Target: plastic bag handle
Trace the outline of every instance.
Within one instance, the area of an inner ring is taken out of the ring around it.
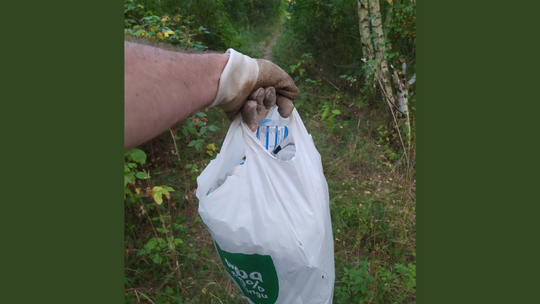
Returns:
[[[297,147],[297,153],[303,154],[308,153],[318,153],[295,107],[290,117],[290,123],[288,127],[290,128],[289,137],[291,135]],[[247,125],[246,125],[241,121],[241,117],[237,117],[237,119],[241,124],[242,132],[246,148],[246,156],[252,152],[258,155],[265,154],[273,159],[277,159],[270,152],[265,149]]]

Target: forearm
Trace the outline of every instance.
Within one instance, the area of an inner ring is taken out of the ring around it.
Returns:
[[[148,46],[125,42],[125,91],[124,136],[125,148],[131,148],[156,136],[178,121],[187,117],[194,111],[210,104],[216,95],[219,83],[220,76],[228,60],[228,55],[218,54],[186,54],[168,51]]]

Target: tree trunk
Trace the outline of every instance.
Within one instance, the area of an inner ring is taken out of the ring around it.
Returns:
[[[398,93],[399,104],[400,112],[405,114],[406,118],[406,122],[405,123],[407,127],[408,135],[408,141],[410,147],[411,133],[410,118],[409,113],[409,109],[407,104],[409,99],[407,98],[409,86],[415,82],[416,78],[416,73],[408,82],[406,79],[406,62],[402,58],[402,72],[400,76],[394,71],[393,77],[396,85],[396,89]]]
[[[374,54],[373,45],[370,36],[370,27],[368,19],[368,0],[357,0],[358,6],[359,23],[361,40],[363,57],[367,60],[374,59]]]
[[[388,69],[387,62],[385,58],[385,43],[386,37],[383,31],[382,26],[381,15],[380,11],[379,0],[369,0],[369,7],[372,25],[373,30],[375,34],[374,45],[375,43],[375,58],[378,60],[379,64],[377,68],[377,74],[379,78],[383,85],[382,89],[384,94],[388,101],[395,105],[393,94],[390,81],[390,75]]]

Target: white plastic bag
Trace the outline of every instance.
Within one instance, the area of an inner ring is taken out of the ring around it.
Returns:
[[[328,187],[323,172],[320,155],[295,108],[290,118],[283,119],[274,106],[267,117],[282,125],[287,125],[296,146],[296,155],[289,161],[280,160],[270,154],[239,117],[234,120],[229,129],[220,153],[205,169],[197,179],[198,185],[199,213],[212,236],[225,269],[251,303],[314,304],[325,304],[332,303],[335,276],[333,242],[329,205]],[[237,174],[228,176],[222,186],[217,187],[217,180],[225,176],[243,160],[246,155],[245,163]]]

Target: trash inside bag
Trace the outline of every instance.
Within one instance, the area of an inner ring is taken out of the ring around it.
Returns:
[[[249,130],[239,115],[231,124],[220,153],[205,169],[198,178],[197,196],[199,200],[199,214],[211,234],[225,270],[250,303],[317,304],[327,304],[332,302],[335,275],[333,241],[329,205],[328,187],[323,172],[321,158],[296,109],[289,118],[282,118],[277,111],[277,107],[272,107],[267,117],[274,125],[273,132],[266,128],[263,143],[259,125],[259,136]]]

